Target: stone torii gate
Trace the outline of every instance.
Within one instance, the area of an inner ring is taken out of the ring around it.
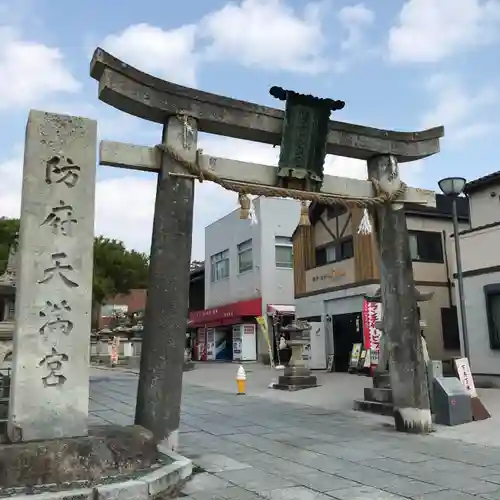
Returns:
[[[321,162],[320,183],[297,183],[297,176],[285,181],[276,167],[212,157],[197,151],[197,131],[279,146],[289,116],[282,111],[173,84],[137,70],[97,47],[91,63],[91,76],[99,82],[99,99],[123,112],[163,125],[162,143],[154,148],[104,141],[100,145],[100,164],[158,173],[151,252],[149,285],[136,412],[136,423],[150,429],[158,440],[166,439],[174,449],[177,445],[182,387],[184,336],[187,318],[193,208],[194,180],[210,180],[241,194],[257,194],[269,196],[287,196],[302,200],[315,200],[332,204],[340,203],[371,208],[375,218],[381,265],[381,291],[391,356],[391,371],[396,429],[408,432],[428,432],[432,424],[422,351],[412,268],[403,203],[420,203],[435,207],[435,192],[409,188],[400,181],[398,163],[418,160],[439,152],[439,139],[445,134],[442,127],[411,133],[388,131],[324,119],[325,153],[367,160],[369,181],[322,175],[323,158]],[[315,98],[273,88],[275,97],[297,96],[310,102]],[[340,110],[344,103],[328,100],[327,107]]]

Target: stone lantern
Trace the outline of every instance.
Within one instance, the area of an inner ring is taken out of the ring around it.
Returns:
[[[290,361],[284,369],[284,374],[278,378],[278,383],[273,385],[274,389],[288,390],[293,391],[317,386],[317,378],[311,372],[308,366],[310,351],[311,330],[312,328],[310,324],[304,321],[295,320],[289,325],[282,327],[280,331],[288,333],[290,338],[287,342],[291,348],[292,352]]]

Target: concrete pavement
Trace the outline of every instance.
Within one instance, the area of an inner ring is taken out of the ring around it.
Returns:
[[[180,453],[191,458],[198,467],[198,472],[182,492],[186,500],[235,499],[307,500],[312,499],[394,500],[404,498],[437,500],[500,499],[500,447],[467,443],[456,439],[450,430],[458,434],[460,428],[442,429],[430,436],[412,436],[393,432],[391,419],[351,411],[352,400],[362,394],[362,386],[369,384],[369,379],[352,375],[334,374],[319,374],[321,387],[294,393],[286,393],[266,388],[273,376],[271,369],[256,365],[248,366],[249,390],[247,396],[235,396],[235,377],[237,365],[198,365],[196,370],[185,374],[180,443]],[[132,424],[137,382],[136,374],[107,370],[94,370],[91,386],[91,424],[111,423]],[[467,426],[481,426],[474,423]]]

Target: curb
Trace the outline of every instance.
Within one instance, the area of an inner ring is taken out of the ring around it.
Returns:
[[[173,463],[163,466],[136,479],[104,485],[98,485],[92,488],[76,488],[69,490],[54,492],[47,492],[31,495],[23,495],[9,496],[7,500],[147,500],[155,498],[161,494],[167,496],[181,487],[192,475],[192,461],[170,450],[161,443],[158,447],[159,454],[174,460]]]

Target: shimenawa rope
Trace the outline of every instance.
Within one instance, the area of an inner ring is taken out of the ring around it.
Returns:
[[[383,203],[395,201],[407,191],[407,185],[401,181],[400,187],[391,194],[386,193],[381,187],[380,183],[374,178],[371,179],[376,195],[375,197],[367,198],[362,198],[350,197],[338,194],[329,194],[314,192],[256,184],[243,181],[231,180],[223,179],[209,170],[201,167],[199,160],[202,150],[197,150],[197,158],[196,162],[191,162],[186,160],[173,149],[165,144],[159,144],[155,147],[169,155],[171,159],[180,165],[191,175],[197,178],[201,182],[207,180],[215,183],[228,190],[244,195],[253,195],[257,196],[291,198],[295,200],[316,202],[327,205],[341,205],[347,208],[359,207],[360,208],[372,208]]]

